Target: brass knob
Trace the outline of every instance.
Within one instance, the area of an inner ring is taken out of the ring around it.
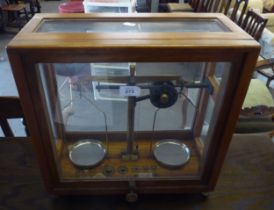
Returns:
[[[160,97],[161,104],[162,102],[163,104],[168,103],[169,99],[169,98],[168,94],[164,93],[162,93]]]

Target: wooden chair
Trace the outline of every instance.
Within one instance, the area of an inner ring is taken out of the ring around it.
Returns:
[[[221,1],[219,0],[204,0],[202,1],[201,2],[201,3],[199,11],[202,12],[217,12],[217,8]]]
[[[1,96],[0,99],[0,126],[3,132],[5,137],[14,137],[14,134],[11,128],[10,124],[8,120],[11,119],[22,119],[22,123],[25,127],[25,131],[27,136],[29,136],[29,134],[26,126],[24,121],[24,117],[20,102],[19,98],[17,97],[7,97]]]
[[[14,2],[12,3],[8,1],[10,0],[0,0],[0,5],[3,16],[6,14],[7,18],[5,25],[13,26],[14,23],[15,25],[15,27],[21,28],[29,19],[27,9],[27,5],[23,3],[18,3]]]
[[[262,60],[258,62],[261,65],[257,67],[256,70],[257,73],[267,78],[266,86],[269,88],[270,83],[273,79],[274,81],[274,58],[272,58],[268,59]]]
[[[240,23],[241,28],[245,30],[248,33],[256,40],[258,41],[260,38],[265,27],[267,23],[268,19],[267,19],[263,17],[258,13],[251,9],[250,9],[245,17],[245,18],[241,25]]]
[[[34,16],[35,13],[41,13],[41,6],[39,0],[25,0],[25,2],[29,4],[29,12],[31,17]]]
[[[247,14],[244,20],[241,25],[239,26],[254,38],[254,39],[258,41],[259,40],[266,25],[268,20],[260,15],[260,14],[251,9],[250,9]],[[266,59],[261,58],[263,59],[257,62],[256,71],[259,74],[267,78],[266,86],[269,88],[270,83],[274,78],[274,58]]]
[[[238,25],[242,23],[243,19],[247,9],[248,4],[248,0],[235,0],[235,2],[233,6],[232,5],[232,0],[223,0],[222,3],[217,12],[223,12],[226,16],[230,17],[231,20],[238,24]]]
[[[240,133],[253,133],[274,131],[274,102],[273,97],[269,90],[265,85],[264,82],[258,79],[252,79],[244,102],[242,108],[235,132]],[[272,69],[274,66],[274,62],[267,62],[266,60],[258,61],[255,69],[257,72],[271,67]]]

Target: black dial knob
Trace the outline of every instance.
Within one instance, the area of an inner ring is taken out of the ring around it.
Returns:
[[[178,98],[178,93],[172,82],[168,81],[163,81],[165,82],[157,82],[153,83],[153,87],[150,90],[150,100],[153,105],[158,108],[167,108],[175,104]]]

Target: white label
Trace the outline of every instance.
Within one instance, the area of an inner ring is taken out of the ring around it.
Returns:
[[[120,86],[119,92],[120,94],[120,96],[140,96],[141,91],[140,87],[136,86]]]

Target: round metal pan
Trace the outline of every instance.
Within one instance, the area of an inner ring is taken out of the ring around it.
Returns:
[[[169,139],[165,139],[167,140],[162,140],[158,142],[154,145],[153,152],[154,157],[158,163],[166,167],[173,168],[181,167],[182,166],[188,162],[190,158],[190,149],[184,144],[177,140]]]
[[[104,146],[100,141],[91,139],[85,139],[77,142],[71,146],[70,145],[69,152],[69,158],[74,165],[81,168],[89,168],[93,167],[97,165],[105,158],[106,154],[106,150]]]

